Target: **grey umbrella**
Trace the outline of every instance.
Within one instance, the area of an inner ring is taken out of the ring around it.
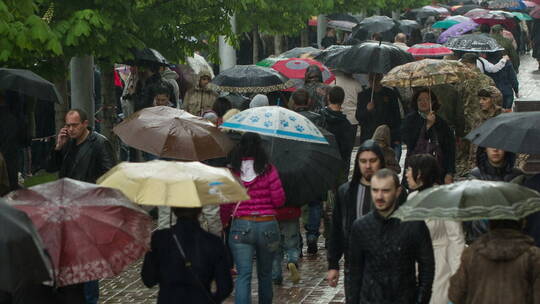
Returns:
[[[476,52],[494,52],[504,50],[504,48],[499,45],[496,40],[487,35],[483,34],[468,34],[464,35],[455,37],[450,37],[444,46],[455,51]]]

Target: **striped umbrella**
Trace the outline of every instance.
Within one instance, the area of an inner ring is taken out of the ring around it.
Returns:
[[[440,44],[432,43],[423,43],[414,45],[407,50],[410,53],[416,58],[420,57],[423,58],[435,58],[453,54],[452,50]]]

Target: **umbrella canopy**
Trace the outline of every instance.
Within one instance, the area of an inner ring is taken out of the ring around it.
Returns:
[[[468,17],[460,15],[456,15],[454,16],[449,16],[444,20],[449,20],[458,21],[459,23],[463,22],[472,21],[472,19]]]
[[[499,220],[503,219],[512,220],[519,220],[530,214],[540,210],[540,194],[534,190],[512,183],[475,180],[468,180],[442,186],[436,186],[422,191],[399,207],[392,216],[404,221],[411,221],[433,219],[467,221],[485,219]]]
[[[463,64],[457,61],[449,60],[426,59],[398,66],[393,69],[382,79],[381,83],[388,86],[397,87],[407,87],[430,86],[460,82],[466,79],[477,77],[476,73],[472,71]]]
[[[440,16],[443,13],[433,8],[425,7],[421,7],[423,8],[418,8],[411,10],[411,14],[414,15],[417,20],[420,20],[425,19],[431,16],[436,17]]]
[[[421,29],[422,26],[416,21],[414,20],[410,20],[404,19],[406,20],[400,20],[398,21],[399,25],[399,30],[409,36],[410,36],[413,30],[416,29]]]
[[[474,19],[498,19],[502,20],[507,19],[512,19],[513,15],[509,12],[498,10],[482,10],[484,11],[479,10],[471,11],[465,15]],[[468,15],[472,14],[475,16],[470,16]]]
[[[54,84],[46,80],[33,72],[28,70],[16,69],[0,68],[0,89],[5,90],[11,90],[26,95],[40,99],[58,102],[62,100]]]
[[[479,24],[473,21],[467,21],[455,25],[450,27],[450,28],[443,32],[441,34],[438,39],[439,44],[440,43],[445,43],[450,39],[448,38],[461,36],[474,30],[479,27]]]
[[[450,37],[448,41],[444,45],[450,49],[455,51],[476,52],[494,52],[504,50],[497,42],[496,40],[486,35],[482,34],[468,34],[463,36],[455,37]]]
[[[290,58],[298,58],[302,56],[304,54],[310,53],[311,54],[317,54],[321,52],[322,51],[313,47],[297,47],[283,53],[279,55],[279,57]]]
[[[154,206],[189,207],[201,207],[207,205],[236,202],[249,199],[246,190],[237,180],[228,169],[212,167],[198,162],[177,162],[158,160],[139,163],[123,162],[112,168],[97,181],[100,185],[121,190],[124,194],[138,204]]]
[[[337,54],[349,49],[353,46],[349,45],[332,45],[327,48],[321,51],[314,59],[320,62],[324,63],[329,57],[337,55]]]
[[[394,67],[403,64],[413,61],[415,61],[411,54],[390,43],[375,41],[367,41],[351,47],[326,58],[324,62],[326,66],[340,70],[351,74],[360,73],[386,73]],[[369,60],[359,60],[362,58],[369,58]]]
[[[33,284],[37,285],[53,279],[52,268],[51,262],[45,253],[42,240],[28,216],[23,212],[6,204],[4,200],[0,198],[0,262],[2,266],[0,273],[0,290],[7,292],[14,292],[19,288],[25,284]]]
[[[208,63],[204,57],[198,54],[194,53],[192,57],[187,57],[187,62],[190,68],[193,70],[194,74],[198,75],[203,71],[208,72],[211,76],[211,78],[214,78],[214,73],[212,68]]]
[[[114,128],[113,131],[128,145],[160,157],[171,158],[183,160],[203,160],[222,157],[226,156],[233,146],[232,142],[212,123],[200,117],[191,114],[185,111],[166,106],[158,106],[143,109],[133,114]]]
[[[326,16],[329,20],[338,21],[345,21],[357,24],[361,21],[358,18],[353,16],[349,14],[343,13],[334,13]]]
[[[287,57],[268,57],[256,63],[256,65],[264,67],[270,67],[279,61],[287,59]]]
[[[295,84],[286,77],[275,70],[265,67],[254,65],[238,65],[234,67],[223,71],[212,80],[212,84],[219,90],[228,92],[245,93],[266,93],[286,89]]]
[[[540,154],[540,127],[540,112],[514,112],[510,113],[504,113],[488,120],[468,134],[466,138],[478,146],[496,148],[511,152],[519,153]]]
[[[479,18],[488,14],[491,11],[483,8],[478,7],[476,8],[471,9],[464,13],[460,13],[460,14],[470,18]]]
[[[37,228],[52,259],[58,286],[65,286],[115,276],[141,257],[149,248],[152,221],[146,212],[136,206],[117,190],[100,187],[94,184],[64,178],[59,180],[12,192],[6,196],[6,202],[27,214]]]
[[[373,16],[363,19],[353,30],[352,37],[361,41],[367,40],[371,38],[374,33],[379,33],[384,41],[393,41],[394,37],[399,31],[399,23],[392,19],[386,16]]]
[[[449,11],[447,7],[442,5],[427,5],[421,8],[423,9],[430,10],[434,10],[438,12],[439,12],[440,15],[449,15]]]
[[[308,142],[328,144],[327,140],[315,125],[307,118],[297,113],[279,106],[267,106],[263,107],[258,107],[245,110],[235,115],[224,123],[219,127],[244,132],[252,132],[268,136]]]
[[[329,20],[327,24],[328,27],[337,29],[350,32],[354,29],[353,28],[359,23],[357,22],[353,22],[337,20]]]
[[[279,173],[286,195],[287,200],[286,205],[300,206],[314,200],[318,199],[330,189],[336,186],[338,175],[342,172],[341,159],[337,145],[334,139],[329,136],[326,137],[330,144],[326,145],[295,141],[293,140],[263,136],[263,145],[270,158],[270,162],[275,165]]]
[[[447,29],[454,25],[459,24],[460,22],[455,20],[447,19],[439,21],[438,21],[433,24],[432,27],[433,28]]]
[[[410,53],[415,57],[430,58],[441,57],[453,54],[452,50],[449,49],[439,44],[431,43],[423,43],[414,45],[407,50]]]
[[[499,9],[518,10],[522,10],[527,8],[526,4],[522,2],[524,1],[518,0],[495,0],[489,2],[489,8],[492,9]]]
[[[456,9],[455,9],[453,13],[457,15],[466,15],[467,17],[471,17],[472,16],[468,16],[466,14],[471,11],[476,9],[480,9],[482,8],[478,5],[474,4],[466,4],[462,6]]]
[[[531,1],[523,1],[523,2],[527,7],[528,8],[533,8],[537,6],[537,4],[535,2]]]
[[[161,53],[154,49],[150,48],[146,48],[142,49],[137,49],[133,50],[134,59],[127,62],[126,63],[130,65],[143,66],[147,66],[158,65],[167,66],[170,64],[165,57]]]
[[[536,19],[540,19],[540,6],[538,6],[534,8],[529,14],[532,18]]]
[[[304,85],[305,72],[310,65],[316,65],[322,73],[323,82],[326,84],[329,84],[335,81],[335,76],[328,68],[318,61],[312,59],[306,58],[303,59],[299,58],[291,58],[278,61],[270,67],[279,72],[283,75],[287,77],[295,83],[293,87],[286,89],[286,91],[294,91]]]
[[[526,13],[516,12],[512,12],[512,14],[520,20],[525,21],[530,21],[534,19]]]

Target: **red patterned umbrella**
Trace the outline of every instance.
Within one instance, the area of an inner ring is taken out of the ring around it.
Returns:
[[[70,179],[64,179],[12,192],[6,196],[6,202],[27,214],[35,225],[52,259],[58,286],[65,286],[118,275],[123,269],[137,260],[148,250],[151,230],[151,218],[142,210],[129,201],[120,191]]]
[[[285,90],[286,91],[294,91],[300,87],[304,84],[304,80],[306,69],[311,65],[317,65],[322,72],[323,82],[327,84],[332,83],[335,79],[334,75],[326,66],[319,62],[315,60],[307,58],[291,58],[289,59],[281,60],[272,65],[271,68],[279,72],[290,79],[294,81],[294,86]]]
[[[414,45],[407,50],[410,53],[416,58],[420,57],[423,58],[432,58],[441,57],[453,54],[452,50],[440,44],[432,43],[423,43]]]

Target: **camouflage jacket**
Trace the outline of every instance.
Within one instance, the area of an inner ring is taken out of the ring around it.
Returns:
[[[463,104],[464,113],[465,119],[464,130],[464,134],[468,134],[472,129],[476,119],[480,112],[480,107],[478,93],[480,89],[490,86],[495,86],[493,79],[486,75],[482,73],[477,69],[478,74],[477,77],[472,78],[468,79],[461,83],[457,85]]]

